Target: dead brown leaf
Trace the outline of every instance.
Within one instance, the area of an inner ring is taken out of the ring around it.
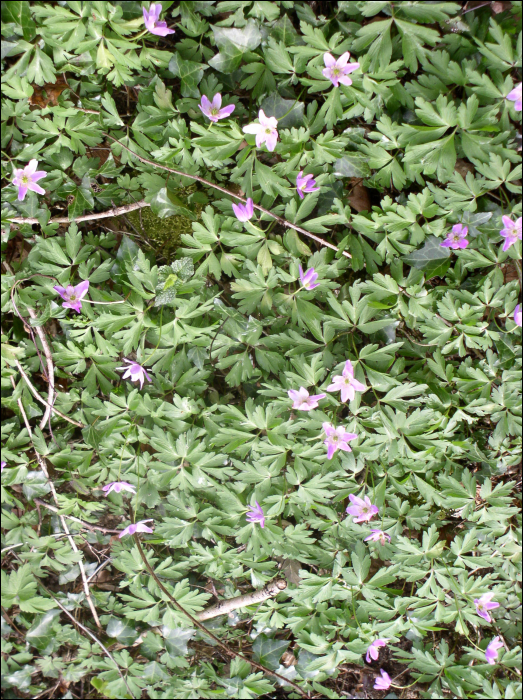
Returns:
[[[360,178],[351,178],[351,182],[353,186],[348,198],[350,206],[358,212],[365,211],[370,211],[371,207],[370,199],[367,188],[362,184]]]

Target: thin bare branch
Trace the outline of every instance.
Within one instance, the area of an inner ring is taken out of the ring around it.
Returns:
[[[58,601],[40,580],[39,584],[43,589],[56,604],[72,621],[76,625],[96,643],[101,647],[104,652],[114,664],[118,673],[122,679],[132,699],[135,698],[118,664],[109,650],[104,645],[94,634],[93,632],[83,625]]]
[[[73,521],[92,531],[98,531],[102,532],[106,534],[119,534],[122,530],[117,530],[109,529],[99,526],[88,523],[74,516],[63,514],[61,516]],[[34,503],[42,506],[55,513],[59,513],[60,509],[49,504],[38,498],[34,498]]]
[[[63,224],[74,222],[79,223],[84,221],[88,221],[114,217],[139,209],[150,206],[150,204],[141,199],[141,201],[126,205],[116,207],[104,212],[96,212],[80,216],[74,219],[67,217],[56,217],[49,220],[48,224],[54,223]],[[11,219],[9,223],[26,224],[36,224],[40,223],[38,219],[27,217],[16,217]]]
[[[246,202],[244,198],[230,191],[225,188],[199,176],[186,173],[154,162],[138,155],[128,147],[110,135],[104,132],[104,135],[133,155],[140,161],[153,167],[167,171],[182,177],[188,178],[220,191],[225,194],[241,201]],[[314,240],[321,245],[329,248],[339,253],[339,249],[334,245],[306,230],[290,222],[259,205],[253,204],[254,208],[266,214],[274,219],[283,226],[290,228]],[[343,250],[343,255],[348,258],[351,258],[351,254]]]
[[[35,398],[42,403],[47,406],[50,410],[58,415],[65,420],[72,424],[81,428],[85,428],[86,426],[80,422],[72,419],[67,416],[54,407],[49,404],[38,392],[31,382],[29,378],[24,370],[18,360],[15,359],[14,361],[17,368],[20,373],[30,389]]]
[[[202,621],[214,618],[231,612],[237,609],[255,604],[259,604],[267,600],[276,596],[287,587],[286,581],[282,579],[278,579],[269,583],[261,589],[248,594],[221,601],[203,611],[197,615],[198,620]]]
[[[80,557],[78,563],[83,583],[84,591],[95,622],[98,628],[102,628],[91,596],[86,574],[82,559]],[[33,447],[37,461],[49,484],[53,498],[57,506],[59,505],[58,500],[57,493],[53,482],[50,478],[46,463],[43,457],[37,450],[33,442]],[[58,513],[64,531],[74,552],[78,554],[79,550],[68,528],[67,524],[63,515]],[[32,441],[33,437],[33,433],[22,402],[20,397],[17,402],[29,435]],[[14,391],[16,388],[16,384],[12,375],[10,378]]]
[[[47,408],[40,422],[40,428],[43,429],[49,418],[55,396],[55,391],[54,368],[51,350],[50,350],[44,330],[38,325],[34,329],[40,339],[44,353],[46,358],[48,387],[48,395],[46,404]],[[23,318],[18,311],[14,298],[14,290],[18,283],[18,280],[11,291],[11,300],[16,313],[22,321],[26,330],[31,336],[40,360],[42,362],[39,350],[34,337],[33,329],[26,324]],[[11,275],[15,274],[7,261],[2,261],[3,266]],[[26,307],[32,319],[37,318],[37,314],[32,308]]]
[[[180,612],[181,612],[202,632],[209,637],[222,649],[229,655],[244,660],[257,670],[274,677],[294,688],[302,697],[309,698],[309,694],[304,691],[299,685],[281,675],[246,657],[242,654],[232,649],[210,631],[196,618],[192,615],[172,596],[159,579],[146,557],[141,545],[138,535],[135,533],[133,537],[139,553],[146,568],[160,589]]]

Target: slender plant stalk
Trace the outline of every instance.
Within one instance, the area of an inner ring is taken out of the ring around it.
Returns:
[[[211,632],[196,618],[187,611],[169,592],[164,586],[154,571],[146,557],[141,545],[138,535],[135,533],[133,536],[139,553],[146,568],[160,589],[168,598],[178,610],[184,614],[198,629],[209,637],[224,651],[229,655],[244,660],[257,670],[274,677],[292,687],[299,693],[301,697],[307,698],[311,697],[299,685],[281,675],[246,657],[242,654],[232,649]]]
[[[239,596],[229,599],[223,600],[199,613],[196,617],[200,622],[206,620],[227,614],[237,609],[255,604],[259,604],[278,595],[283,590],[287,587],[286,581],[282,579],[278,579],[269,583],[261,589],[245,595]]]
[[[58,601],[40,580],[39,584],[43,589],[56,604],[73,622],[77,626],[97,644],[101,647],[104,652],[114,664],[132,699],[136,698],[135,697],[130,688],[125,677],[122,672],[117,662],[109,651],[99,639],[95,636],[93,632],[83,625]]]
[[[102,629],[94,604],[92,600],[85,570],[81,556],[78,563],[83,583],[84,591],[95,622],[98,628]],[[33,447],[37,461],[49,484],[53,498],[58,508],[59,505],[57,494],[54,484],[49,475],[44,457],[38,452],[33,441]],[[80,554],[77,546],[68,528],[67,524],[63,515],[58,512],[58,515],[65,533],[73,550],[76,554]],[[33,440],[33,433],[22,402],[20,397],[17,402],[31,441]],[[12,375],[10,378],[14,391],[16,388],[16,384]]]
[[[29,378],[18,360],[15,359],[15,364],[18,370],[34,396],[39,401],[45,405],[53,412],[58,415],[65,420],[72,424],[81,428],[87,427],[82,423],[74,420],[70,418],[48,403],[38,392],[31,382]]]

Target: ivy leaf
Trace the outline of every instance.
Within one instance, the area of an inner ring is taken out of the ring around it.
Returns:
[[[278,120],[278,128],[289,128],[302,125],[304,116],[304,103],[291,100],[287,100],[281,97],[278,92],[273,92],[262,100],[261,107],[267,116],[275,116]]]
[[[194,220],[197,218],[194,213],[182,204],[181,200],[178,200],[179,204],[175,201],[177,200],[176,195],[172,194],[166,187],[163,187],[151,197],[146,197],[146,201],[150,202],[152,212],[161,219],[177,215],[189,218],[189,219]]]
[[[448,248],[441,246],[442,240],[430,235],[422,248],[402,258],[402,260],[413,267],[424,271],[429,279],[435,276],[441,276],[445,274],[450,264],[451,253]]]
[[[130,646],[138,638],[139,634],[137,630],[123,620],[115,617],[111,617],[106,628],[107,637],[116,638],[121,645]]]
[[[188,652],[188,643],[196,633],[196,629],[182,628],[170,628],[166,626],[162,626],[162,633],[164,637],[166,649],[170,656],[185,656]]]
[[[243,29],[233,28],[212,27],[214,35],[215,41],[221,51],[209,60],[209,65],[221,72],[226,73],[230,73],[237,69],[240,65],[244,54],[255,50],[261,42],[262,36],[255,22],[249,21]]]
[[[168,68],[170,72],[181,79],[181,94],[185,97],[200,98],[198,86],[204,74],[205,66],[202,64],[183,59],[179,53],[175,53],[170,60]]]
[[[279,660],[288,647],[290,642],[280,639],[271,638],[261,633],[256,639],[252,648],[255,660],[259,663],[273,670],[279,666]]]
[[[13,0],[9,2],[3,2],[1,11],[2,21],[7,24],[12,22],[22,28],[23,37],[26,41],[30,41],[34,38],[36,29],[35,23],[31,17],[30,8],[30,4],[25,0]]]

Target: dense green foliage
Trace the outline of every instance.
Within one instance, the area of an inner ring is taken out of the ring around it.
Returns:
[[[363,682],[369,694],[380,667],[425,698],[520,698],[521,543],[519,498],[521,451],[521,330],[513,320],[521,284],[521,240],[503,252],[502,216],[521,217],[521,113],[507,96],[521,80],[521,2],[488,3],[471,12],[472,3],[399,1],[164,2],[161,17],[176,33],[161,38],[146,30],[140,2],[11,2],[2,4],[2,264],[2,517],[2,686],[5,697],[31,697],[56,686],[54,697],[252,698],[271,693],[283,682],[217,650],[168,599],[146,569],[133,539],[108,532],[151,517],[153,534],[141,534],[142,546],[163,586],[193,615],[217,600],[250,592],[283,574],[289,586],[278,597],[205,623],[230,647],[298,684],[312,697],[347,697],[347,669],[362,670],[372,640],[389,640]],[[259,109],[279,119],[276,150],[259,147],[243,127],[257,122]],[[348,50],[360,67],[338,88],[322,74],[326,52],[338,57]],[[327,388],[349,358],[365,390],[346,403]],[[22,202],[12,178],[36,158],[45,194],[28,191]],[[324,422],[356,434],[349,451],[326,457]],[[371,522],[356,522],[346,512],[350,495],[368,496],[380,511]],[[90,280],[80,313],[65,307],[54,286],[77,285]],[[218,92],[235,111],[213,124],[197,106]],[[242,224],[233,214],[234,195],[250,197],[267,211]],[[143,200],[149,206],[126,216],[75,222],[76,218]],[[288,390],[327,394],[314,411],[293,410]],[[141,386],[121,377],[125,359],[142,364],[152,379]],[[469,246],[454,250],[440,245],[455,224],[467,226]],[[490,622],[478,615],[474,601],[490,591],[498,604]],[[133,155],[216,183],[232,195],[145,163]],[[298,197],[296,179],[300,170],[313,175],[320,189]],[[308,291],[299,282],[299,265],[318,272],[317,287]],[[495,664],[486,663],[485,648],[497,635],[505,643]],[[103,485],[125,480],[137,491],[103,494]],[[265,526],[245,520],[256,501],[264,509]],[[337,252],[286,225],[281,218],[339,248]],[[387,532],[391,542],[365,541],[373,527]],[[57,409],[49,418],[28,383]],[[85,594],[85,576],[101,624],[98,629]],[[74,620],[104,644],[111,657]],[[12,222],[23,216],[39,223]]]

